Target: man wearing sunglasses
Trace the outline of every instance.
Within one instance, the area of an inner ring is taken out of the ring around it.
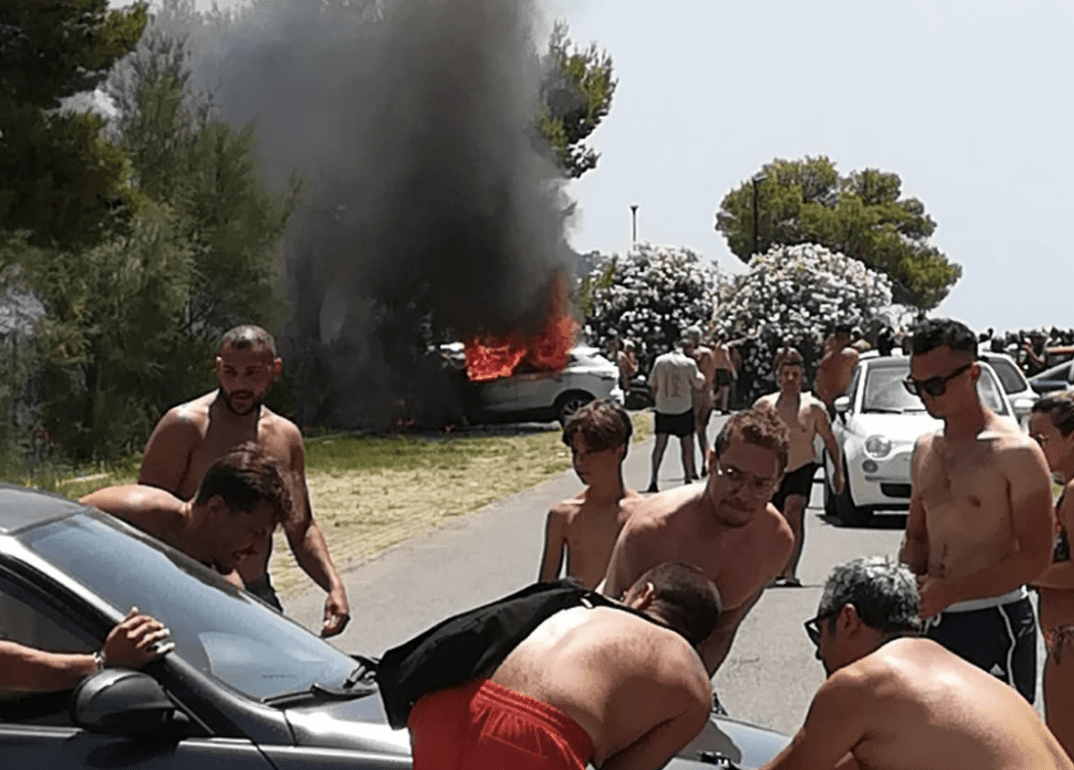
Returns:
[[[911,459],[912,496],[901,558],[919,578],[921,613],[926,622],[926,636],[1018,689],[1032,703],[1036,678],[1036,629],[1033,611],[1024,587],[1049,566],[1052,543],[1052,504],[1050,475],[1041,449],[1010,420],[998,416],[982,403],[976,387],[982,370],[976,360],[977,338],[964,324],[950,319],[927,319],[915,326],[911,343],[911,373],[904,386],[919,397],[929,414],[943,421],[943,429],[919,438]]]
[[[717,627],[699,648],[710,676],[727,656],[738,626],[772,580],[781,573],[791,554],[795,539],[784,517],[768,502],[782,479],[787,462],[790,442],[788,429],[770,405],[760,404],[747,411],[734,414],[721,429],[708,456],[709,477],[705,485],[688,485],[649,497],[638,504],[624,526],[612,554],[605,580],[598,588],[606,596],[619,598],[645,571],[668,560],[697,565],[718,588],[723,608]]]
[[[828,676],[811,703],[805,723],[788,746],[767,765],[763,770],[822,770],[867,767],[877,770],[978,768],[982,770],[1072,770],[1073,765],[1033,708],[1012,690],[929,639],[918,638],[921,621],[914,576],[906,568],[885,557],[866,557],[835,567],[826,584],[816,615],[805,627]]]

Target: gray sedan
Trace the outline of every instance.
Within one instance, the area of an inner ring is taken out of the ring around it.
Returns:
[[[73,693],[29,694],[0,693],[0,766],[9,768],[37,766],[54,770],[85,768],[139,770],[190,770],[215,767],[253,770],[410,768],[409,735],[388,727],[375,682],[376,660],[343,653],[195,561],[107,515],[57,497],[0,484],[0,634],[19,643],[57,652],[87,652],[99,649],[107,633],[133,605],[169,626],[176,649],[140,672],[108,668],[87,678]],[[788,741],[777,733],[714,715],[701,736],[668,767],[760,767]]]

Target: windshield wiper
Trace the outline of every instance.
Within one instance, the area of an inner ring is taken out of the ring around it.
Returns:
[[[360,683],[364,683],[368,686],[375,687],[376,675],[379,663],[377,659],[371,658],[361,655],[355,655],[351,656],[358,664],[347,676],[342,685],[343,690],[348,690],[354,687]]]
[[[360,655],[351,655],[357,664],[344,680],[340,688],[328,687],[315,681],[308,689],[271,696],[261,699],[264,704],[283,708],[300,704],[315,700],[344,700],[361,698],[374,694],[378,691],[375,681],[378,660]]]

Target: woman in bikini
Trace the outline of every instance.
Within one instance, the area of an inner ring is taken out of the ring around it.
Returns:
[[[1056,506],[1056,534],[1052,565],[1035,581],[1039,594],[1040,624],[1044,634],[1047,653],[1044,676],[1044,694],[1047,724],[1069,755],[1074,757],[1074,562],[1071,557],[1068,533],[1074,526],[1074,393],[1040,399],[1033,407],[1029,425],[1030,435],[1041,445],[1050,469],[1059,479],[1063,489]]]

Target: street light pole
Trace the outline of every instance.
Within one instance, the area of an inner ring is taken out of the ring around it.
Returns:
[[[639,206],[638,204],[631,204],[630,207],[632,215],[632,246],[637,246],[637,213]]]
[[[753,190],[753,245],[751,256],[759,253],[759,202],[758,185],[769,177],[766,173],[761,172],[753,176],[751,179]]]

